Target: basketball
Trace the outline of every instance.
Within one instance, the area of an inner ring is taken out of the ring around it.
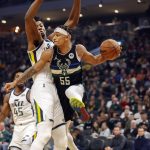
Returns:
[[[119,56],[121,51],[121,47],[118,43],[118,42],[112,39],[108,39],[104,41],[103,41],[100,46],[100,52],[102,56],[107,58],[107,60],[112,60]]]

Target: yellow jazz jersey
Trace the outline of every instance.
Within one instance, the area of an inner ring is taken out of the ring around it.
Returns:
[[[28,55],[31,63],[32,65],[32,66],[38,61],[39,61],[41,56],[44,51],[48,49],[53,47],[54,46],[53,42],[52,42],[48,40],[44,40],[36,49],[29,51],[28,50]],[[47,63],[43,69],[35,75],[34,76],[33,78],[34,82],[36,81],[43,80],[41,81],[45,81],[48,80],[46,81],[52,80],[51,72],[49,67],[49,63]]]

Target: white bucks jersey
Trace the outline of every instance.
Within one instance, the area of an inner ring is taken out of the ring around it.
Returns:
[[[27,94],[29,90],[27,87],[20,95],[16,95],[14,94],[14,90],[11,92],[9,100],[9,104],[12,112],[13,118],[13,122],[14,120],[15,125],[23,124],[27,124],[31,122],[34,122],[35,121],[34,116],[34,114],[33,109],[31,104],[27,99]]]
[[[37,48],[31,51],[28,51],[28,53],[32,66],[38,61],[40,60],[42,53],[46,50],[50,48],[53,48],[54,45],[53,42],[52,42],[48,40],[44,40]],[[48,81],[52,80],[52,77],[51,72],[49,67],[49,63],[47,63],[42,70],[35,75],[34,74],[33,80],[36,81],[42,81],[40,80],[44,81]]]

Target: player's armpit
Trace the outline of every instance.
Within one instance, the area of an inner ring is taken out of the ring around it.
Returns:
[[[0,122],[4,121],[4,120],[9,114],[11,110],[10,111],[9,101],[10,93],[5,95],[3,104],[0,114]]]
[[[31,44],[33,45],[35,40],[36,41],[42,42],[40,41],[42,41],[42,37],[41,36],[38,32],[35,20],[34,19],[30,20],[31,21],[27,20],[29,21],[25,20],[25,29],[27,37],[28,44],[32,43]],[[34,49],[34,46],[33,48],[28,46],[29,51],[30,49]]]

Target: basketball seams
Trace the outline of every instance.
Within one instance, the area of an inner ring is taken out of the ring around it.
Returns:
[[[111,56],[112,58],[118,55],[121,51],[120,45],[118,45],[118,44],[115,40],[109,39],[105,41],[101,44],[100,49],[100,50],[105,51],[106,51],[106,54],[108,52],[108,57]],[[111,51],[108,51],[109,49]]]

